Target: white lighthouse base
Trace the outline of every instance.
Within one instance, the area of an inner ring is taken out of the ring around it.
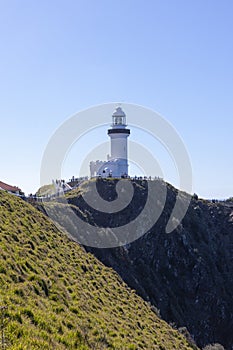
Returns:
[[[101,161],[95,161],[97,162],[92,161],[90,164],[90,169],[91,177],[101,177],[106,178],[111,177],[118,178],[127,177],[128,175],[128,164],[126,159],[118,158],[114,159],[112,159],[105,162]]]

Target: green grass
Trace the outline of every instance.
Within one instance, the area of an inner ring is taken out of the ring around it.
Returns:
[[[7,306],[5,321],[5,333],[9,350],[78,349],[178,349],[191,349],[186,340],[176,331],[158,317],[145,302],[120,279],[116,272],[100,263],[94,256],[86,252],[76,243],[68,239],[68,237],[58,230],[56,226],[40,212],[20,199],[0,191],[0,306]]]

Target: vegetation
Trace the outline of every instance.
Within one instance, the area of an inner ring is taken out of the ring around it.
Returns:
[[[94,256],[86,252],[76,243],[70,240],[44,215],[21,199],[0,191],[0,307],[5,306],[3,325],[7,349],[12,350],[57,349],[158,349],[162,350],[177,349],[191,349],[186,340],[180,333],[158,318],[149,305],[145,302],[119,278],[116,272],[100,263]]]
[[[36,196],[40,197],[41,196],[46,196],[53,195],[55,192],[55,186],[52,184],[48,184],[50,185],[45,185],[39,188],[40,189],[36,192]]]
[[[203,350],[224,350],[224,347],[221,345],[217,343],[211,345],[207,345]]]

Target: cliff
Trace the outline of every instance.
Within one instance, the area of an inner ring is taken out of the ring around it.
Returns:
[[[0,317],[0,328],[3,332],[5,348],[10,350],[93,349],[161,349],[166,350],[181,349],[192,350],[185,338],[157,316],[154,309],[125,284],[114,270],[105,266],[90,253],[88,253],[76,243],[72,241],[61,231],[43,214],[19,198],[0,191]]]
[[[163,212],[153,227],[140,238],[128,245],[116,248],[104,249],[86,247],[87,251],[94,253],[105,265],[110,266],[118,273],[130,287],[135,289],[140,296],[160,310],[162,318],[178,327],[186,327],[200,347],[217,342],[223,345],[228,350],[233,349],[233,302],[232,298],[233,280],[233,210],[231,202],[225,203],[213,203],[212,201],[200,200],[195,196],[191,200],[186,216],[176,230],[169,234],[165,233],[165,228],[174,206],[177,194],[177,190],[170,185],[157,180],[157,188],[158,197],[163,186],[167,187],[166,203]],[[80,217],[85,213],[83,220],[105,227],[109,225],[122,225],[131,220],[138,214],[145,202],[146,181],[133,181],[137,191],[130,205],[123,211],[114,215],[99,213],[86,204],[82,197],[82,191],[89,191],[90,184],[86,184],[83,189],[71,192],[67,197],[69,204],[79,209],[78,213]],[[98,191],[105,200],[112,201],[116,196],[115,186],[118,180],[100,180],[98,184]],[[145,223],[141,222],[142,229]],[[152,209],[156,214],[156,208]]]

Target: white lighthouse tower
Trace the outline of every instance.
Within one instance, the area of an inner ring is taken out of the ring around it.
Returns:
[[[128,176],[128,158],[127,143],[127,139],[130,133],[130,130],[126,128],[126,116],[121,107],[117,107],[115,111],[112,116],[112,124],[111,129],[108,130],[108,134],[111,140],[111,155],[109,156],[109,160],[115,162],[116,166],[112,170],[112,176],[117,177]]]
[[[111,151],[107,161],[92,161],[90,164],[90,169],[91,177],[97,176],[104,177],[114,177],[119,178],[128,176],[128,158],[127,143],[127,139],[130,134],[130,129],[127,129],[126,120],[126,116],[121,107],[117,107],[112,116],[112,124],[110,129],[108,129],[108,134],[110,138],[111,142]]]

